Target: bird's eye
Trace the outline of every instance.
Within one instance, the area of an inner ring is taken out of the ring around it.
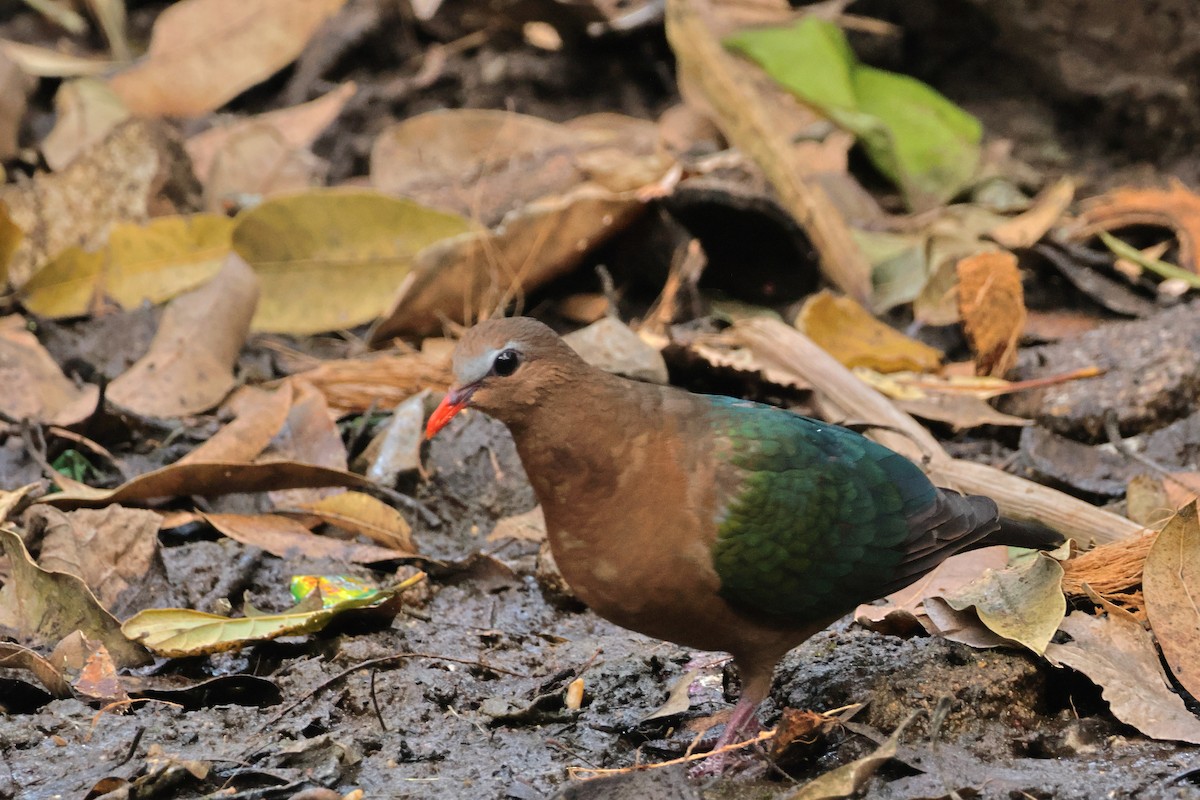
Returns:
[[[506,349],[497,354],[494,360],[492,370],[495,375],[502,377],[506,377],[512,375],[516,370],[520,364],[520,358],[518,353],[512,349]]]

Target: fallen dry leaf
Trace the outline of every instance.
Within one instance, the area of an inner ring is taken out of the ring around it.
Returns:
[[[855,621],[864,627],[894,633],[912,632],[919,626],[933,633],[923,622],[925,599],[933,597],[943,597],[964,587],[987,571],[1003,569],[1008,563],[1008,549],[1003,546],[993,546],[958,554],[943,562],[916,582],[886,597],[882,603],[860,605],[855,612]]]
[[[80,387],[63,374],[57,363],[28,329],[25,319],[17,314],[0,318],[0,380],[6,388],[0,400],[0,411],[13,419],[30,419],[61,425],[70,425],[83,420],[95,410],[99,394],[97,387],[90,385]]]
[[[203,518],[222,534],[243,544],[260,548],[280,558],[291,559],[295,558],[326,559],[351,563],[374,563],[404,558],[413,554],[369,544],[364,544],[315,534],[298,521],[280,515],[206,514]]]
[[[145,665],[149,660],[144,650],[121,633],[118,621],[101,606],[80,578],[70,574],[44,570],[33,561],[19,536],[11,530],[0,528],[0,550],[8,557],[9,578],[0,589],[0,624],[14,630],[23,639],[51,647],[73,632],[79,630],[102,641],[120,666]]]
[[[308,516],[314,516],[326,523],[350,532],[364,536],[392,551],[408,556],[415,555],[417,551],[412,539],[410,525],[396,509],[369,495],[359,492],[345,491],[314,500],[305,501],[290,506],[277,503],[276,508],[279,513],[297,513]]]
[[[222,462],[175,464],[141,475],[114,489],[82,487],[45,496],[38,501],[61,508],[98,507],[114,503],[193,495],[206,496],[236,493],[252,493],[282,489],[332,486],[362,488],[371,485],[368,480],[353,473],[306,464],[276,461],[252,464]]]
[[[527,512],[521,514],[500,518],[487,538],[489,542],[505,539],[539,542],[546,541],[547,535],[544,513],[540,505]]]
[[[1152,738],[1200,744],[1200,720],[1188,711],[1181,697],[1171,690],[1151,636],[1132,614],[1097,597],[1106,614],[1096,616],[1076,610],[1063,620],[1061,627],[1073,640],[1063,644],[1051,643],[1046,650],[1046,658],[1057,665],[1066,665],[1085,675],[1100,688],[1114,716]]]
[[[110,85],[132,112],[140,116],[194,117],[213,111],[248,88],[268,78],[295,59],[319,27],[345,4],[345,0],[184,0],[171,5],[156,18],[147,56],[109,79]]]
[[[219,121],[212,127],[187,139],[185,146],[197,178],[206,184],[213,167],[231,138],[244,131],[265,127],[278,133],[285,144],[294,149],[307,150],[324,130],[334,121],[357,90],[356,84],[352,81],[343,84],[312,101],[291,107],[225,121]]]
[[[658,348],[651,346],[617,318],[607,316],[586,327],[567,334],[563,339],[585,362],[602,370],[646,382],[667,384],[669,378],[666,364]]]
[[[130,117],[130,112],[106,84],[94,78],[81,78],[62,83],[54,99],[56,118],[54,127],[41,142],[41,149],[47,164],[55,171],[62,171],[77,157],[102,141],[120,124]]]
[[[1167,190],[1125,188],[1117,189],[1088,201],[1076,221],[1063,232],[1073,241],[1085,240],[1102,232],[1142,225],[1168,228],[1174,232],[1179,242],[1179,265],[1193,273],[1200,274],[1200,196],[1175,179]]]
[[[324,185],[328,163],[305,149],[292,146],[279,131],[266,125],[250,124],[230,134],[216,154],[204,181],[204,208],[215,213],[246,206],[252,206],[264,199],[308,190]]]
[[[899,745],[899,738],[915,716],[911,716],[896,728],[883,744],[870,754],[838,767],[812,780],[785,796],[785,800],[841,800],[857,793],[863,786],[884,764],[895,756]]]
[[[26,517],[26,527],[33,526],[32,517],[40,517],[45,531],[38,561],[43,569],[75,575],[83,580],[103,607],[119,618],[125,617],[152,601],[156,593],[152,577],[165,581],[158,550],[158,534],[161,522],[159,515],[152,511],[112,506],[102,509],[65,512],[43,505],[31,507]],[[158,576],[149,575],[157,569]]]
[[[1167,663],[1178,682],[1195,698],[1200,698],[1200,579],[1200,520],[1197,509],[1197,502],[1193,502],[1180,510],[1159,533],[1146,558],[1142,581],[1147,617]]]
[[[1066,612],[1066,601],[1061,588],[1063,569],[1057,558],[1039,553],[1029,564],[1000,570],[989,570],[970,584],[944,598],[948,606],[958,612],[974,607],[980,621],[991,631],[1004,639],[1023,645],[1039,655],[1043,654]]]
[[[352,189],[322,189],[269,200],[241,215],[233,234],[234,249],[258,272],[262,287],[262,299],[253,323],[254,330],[302,334],[342,329],[373,320],[381,314],[411,268],[416,253],[431,244],[463,233],[470,228],[465,219],[371,191]]]
[[[218,275],[204,286],[178,297],[168,305],[147,354],[110,384],[106,397],[119,406],[146,416],[168,418],[204,412],[216,406],[235,385],[233,369],[246,338],[258,299],[258,283],[254,273],[238,256],[230,254]]]
[[[1075,194],[1075,183],[1070,177],[1064,177],[1043,191],[1034,199],[1033,204],[1028,210],[994,227],[987,233],[992,239],[1007,249],[1029,248],[1040,240],[1059,220],[1070,206]]]
[[[574,269],[589,252],[631,224],[646,207],[636,192],[615,194],[587,184],[563,196],[538,200],[509,215],[495,230],[465,234],[430,246],[419,253],[390,307],[368,335],[373,345],[402,334],[427,335],[441,331],[444,319],[462,323],[485,317],[530,291]]]
[[[899,332],[877,319],[853,299],[846,297],[837,297],[826,289],[807,298],[796,319],[795,326],[847,367],[865,367],[884,373],[900,371],[929,372],[937,370],[941,362],[940,352]]]
[[[425,574],[420,572],[396,584],[364,597],[344,600],[334,605],[316,610],[233,618],[184,609],[149,609],[126,621],[122,627],[126,635],[160,656],[177,658],[233,650],[251,642],[270,640],[283,636],[313,633],[322,629],[337,616],[348,611],[381,606],[425,578]]]
[[[265,462],[278,460],[310,464],[343,471],[347,468],[347,451],[335,421],[322,394],[309,384],[293,379],[294,397],[285,422],[258,460]],[[299,504],[338,493],[339,489],[310,487],[271,491],[271,500],[277,507]]]
[[[24,286],[21,293],[25,307],[38,315],[53,318],[87,315],[99,298],[113,301],[121,308],[132,309],[145,302],[158,304],[199,286],[217,274],[231,251],[234,222],[224,216],[200,215],[159,217],[145,224],[119,223],[114,226],[106,244],[94,251],[71,246],[43,266]]]
[[[198,188],[188,170],[182,169],[185,157],[170,127],[144,120],[131,120],[119,126],[100,143],[75,159],[65,170],[54,174],[39,174],[30,182],[0,187],[0,203],[7,205],[11,219],[25,234],[15,251],[9,266],[9,282],[20,289],[38,269],[69,247],[76,246],[86,250],[98,250],[106,244],[112,226],[119,222],[143,223],[151,217],[191,211],[191,201],[198,198]]]
[[[54,663],[59,664],[70,682],[75,694],[82,700],[106,704],[125,702],[129,700],[111,656],[103,643],[87,636],[80,631],[76,631],[61,641],[50,656]]]
[[[13,670],[24,670],[30,672],[52,696],[59,700],[71,697],[70,685],[51,661],[44,658],[33,650],[11,642],[0,642],[0,669]]]
[[[269,392],[260,388],[248,386],[237,390],[223,406],[233,412],[235,418],[211,437],[175,463],[220,462],[250,462],[266,448],[286,423],[293,401],[293,384],[286,380],[278,389]]]
[[[424,431],[427,401],[432,397],[432,390],[426,389],[414,395],[396,406],[387,424],[370,442],[356,462],[363,465],[362,469],[356,469],[378,484],[384,486],[395,486],[401,476],[421,469],[421,449],[424,442]]]
[[[507,214],[541,198],[564,195],[587,181],[615,193],[633,191],[664,178],[673,162],[658,149],[657,128],[650,122],[616,114],[589,115],[563,125],[535,117],[501,111],[477,109],[449,109],[425,113],[397,123],[378,136],[371,151],[371,183],[385,192],[409,198],[426,205],[451,210],[488,227],[496,226]]]
[[[107,60],[76,56],[63,52],[10,40],[0,39],[0,53],[16,64],[28,75],[39,77],[68,78],[100,75],[110,70],[114,64]]]
[[[964,331],[976,359],[977,374],[1004,377],[1016,363],[1019,340],[1025,324],[1025,309],[1023,289],[1016,257],[1006,252],[980,254],[961,259],[956,266],[958,281],[957,298]]]

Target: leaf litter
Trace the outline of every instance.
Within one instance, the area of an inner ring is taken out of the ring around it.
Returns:
[[[450,383],[448,353],[463,325],[498,312],[529,310],[577,336],[590,361],[622,374],[765,399],[857,426],[908,452],[950,486],[994,493],[1006,514],[1056,521],[1084,546],[1047,557],[994,550],[962,554],[918,584],[855,614],[879,634],[844,626],[804,644],[792,692],[816,675],[815,711],[868,699],[868,726],[826,716],[787,769],[815,782],[774,794],[837,797],[886,787],[900,797],[981,788],[994,779],[1025,793],[1132,793],[1139,770],[1113,769],[1102,791],[1073,769],[1150,755],[1155,781],[1188,781],[1184,752],[1156,740],[1196,742],[1195,515],[1190,344],[1197,233],[1188,185],[1096,187],[1084,178],[1017,164],[992,122],[908,76],[864,64],[861,36],[891,37],[898,29],[830,4],[801,11],[768,2],[754,12],[707,0],[669,0],[664,27],[679,69],[658,97],[621,61],[624,102],[573,99],[555,110],[510,77],[579,58],[581,35],[603,54],[611,12],[571,7],[551,37],[542,20],[523,20],[521,44],[462,28],[469,20],[424,7],[399,77],[380,79],[358,36],[392,29],[358,4],[190,1],[125,19],[123,3],[92,3],[93,18],[68,14],[62,42],[11,40],[38,28],[0,23],[1,50],[24,75],[0,91],[29,122],[0,133],[6,183],[0,191],[0,261],[18,304],[4,307],[10,394],[2,413],[5,475],[41,474],[42,484],[7,496],[0,576],[0,653],[12,780],[45,787],[38,712],[54,696],[93,732],[132,761],[82,764],[70,792],[138,791],[162,780],[198,795],[237,778],[223,767],[259,758],[296,776],[293,758],[322,759],[341,793],[385,776],[436,782],[461,767],[512,796],[542,796],[581,762],[615,767],[611,782],[636,780],[624,765],[682,758],[705,721],[726,710],[716,690],[690,694],[692,653],[614,630],[581,611],[545,549],[545,528],[508,440],[478,414],[432,446],[419,442],[428,397]],[[760,181],[740,220],[782,213],[805,241],[787,264],[840,290],[781,297],[795,275],[716,275],[732,263],[713,233],[666,202],[680,186],[738,160]],[[55,343],[66,333],[99,338],[145,305],[168,304],[147,350],[124,359]],[[185,705],[205,729],[247,733],[170,752],[133,730],[187,729],[191,721],[150,698]],[[943,686],[973,712],[983,693],[1023,724],[997,733],[976,712],[940,717],[927,686]],[[967,742],[994,754],[1022,748],[1056,754],[1055,772],[1020,759],[979,772]],[[964,453],[1023,474],[1038,469],[1082,498],[964,459]],[[1102,687],[1099,702],[1076,680],[1049,682],[1050,663],[1068,666]],[[640,741],[611,733],[672,695],[661,717],[644,720]],[[918,665],[920,677],[878,671],[890,651]],[[139,640],[159,653],[158,674],[136,677],[129,667],[148,660]],[[242,708],[290,701],[266,727]],[[1026,675],[1024,688],[979,678],[998,668]],[[472,100],[440,94],[476,69]],[[52,111],[36,80],[65,75]],[[935,714],[901,733],[912,705]],[[822,664],[858,682],[821,683]],[[488,752],[478,749],[478,725],[495,726]],[[487,98],[492,85],[509,87],[518,103]],[[1063,438],[1059,457],[1026,444]],[[87,743],[68,731],[57,745],[72,753]],[[1126,505],[1094,509],[1097,488]],[[878,767],[892,760],[918,772],[906,778]],[[1144,319],[1121,327],[1098,307]],[[547,738],[532,721],[559,720]],[[196,118],[181,129],[156,117]],[[1087,725],[1109,737],[1088,745]],[[563,86],[579,76],[554,66]]]

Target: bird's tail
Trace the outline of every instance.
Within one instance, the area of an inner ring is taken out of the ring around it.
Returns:
[[[972,547],[979,547],[993,545],[1004,545],[1034,549],[1050,550],[1060,545],[1066,540],[1062,534],[1040,523],[1033,521],[1021,521],[1006,517],[1000,517],[999,521],[1000,525],[999,529],[989,534]]]

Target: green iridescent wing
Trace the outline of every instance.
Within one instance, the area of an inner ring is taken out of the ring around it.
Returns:
[[[763,405],[713,396],[712,416],[718,437],[729,447],[729,462],[740,484],[722,511],[712,555],[724,597],[732,603],[785,619],[801,621],[826,617],[886,593],[902,573],[922,530],[915,530],[911,521],[924,519],[939,502],[940,493],[911,461],[851,431]]]

